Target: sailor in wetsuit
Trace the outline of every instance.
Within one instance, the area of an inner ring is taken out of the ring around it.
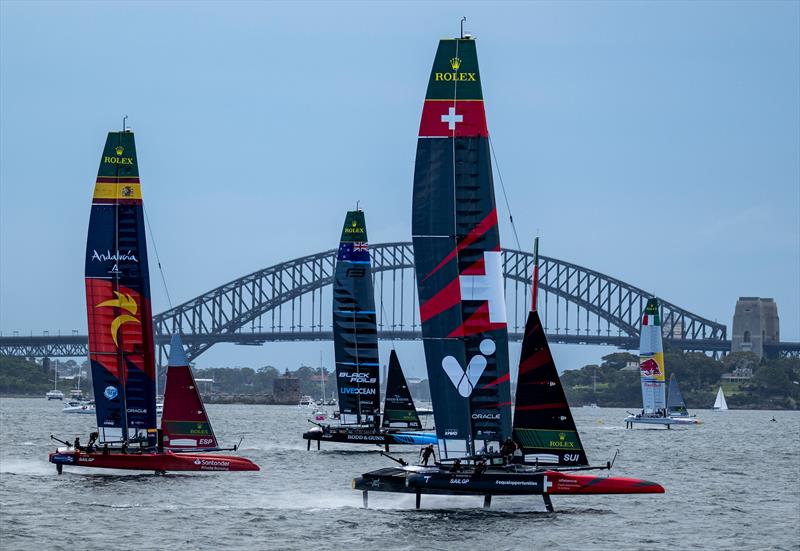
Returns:
[[[511,463],[514,454],[517,448],[516,444],[511,437],[508,437],[503,443],[500,449],[500,452],[503,457],[504,463],[509,464]]]
[[[86,448],[87,453],[91,453],[94,449],[94,446],[97,441],[99,437],[99,431],[95,431],[89,434],[89,441]]]
[[[456,458],[453,463],[451,470],[454,473],[461,472],[461,463],[460,459]]]
[[[420,453],[422,460],[421,464],[427,466],[428,464],[429,458],[433,455],[435,463],[436,458],[435,457],[434,448],[433,444],[429,444],[429,445],[421,449]]]
[[[483,474],[486,470],[487,467],[485,459],[481,459],[476,462],[474,469],[474,473],[477,475]]]

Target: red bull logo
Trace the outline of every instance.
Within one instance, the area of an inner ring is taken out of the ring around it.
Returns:
[[[650,358],[640,363],[640,370],[642,374],[646,376],[651,377],[662,375],[661,369],[658,363],[654,359]]]

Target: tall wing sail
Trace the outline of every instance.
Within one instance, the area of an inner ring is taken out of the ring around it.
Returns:
[[[109,132],[102,156],[94,191],[86,248],[85,279],[89,333],[89,357],[91,364],[100,441],[112,442],[146,437],[151,446],[156,441],[155,380],[155,363],[149,279],[142,199],[133,132]]]
[[[210,423],[179,335],[175,334],[171,340],[164,398],[164,407],[161,423],[164,447],[170,449],[212,449],[218,447],[218,443]]]
[[[338,252],[333,284],[333,323],[338,399],[342,424],[368,424],[377,425],[379,421],[379,371],[376,316],[372,275],[365,220],[363,210],[347,212]]]
[[[423,337],[440,454],[444,458],[471,455],[482,448],[496,446],[511,434],[510,390],[508,364],[508,342],[500,244],[487,130],[475,42],[471,39],[440,40],[430,76],[419,130],[414,181],[412,231]]]
[[[588,465],[588,460],[575,425],[536,307],[538,283],[538,241],[537,237],[534,256],[532,306],[527,319],[522,345],[514,411],[513,437],[523,453],[525,462],[563,466],[573,466]]]
[[[667,410],[669,415],[687,415],[688,413],[686,406],[679,387],[677,379],[674,373],[672,373],[670,379],[667,404]]]
[[[390,354],[386,392],[384,404],[382,427],[387,428],[399,427],[413,429],[421,429],[421,423],[395,350],[392,350]]]
[[[644,414],[661,413],[666,407],[665,392],[665,377],[663,347],[662,340],[660,306],[658,299],[650,298],[647,303],[642,317],[640,333],[640,374]]]

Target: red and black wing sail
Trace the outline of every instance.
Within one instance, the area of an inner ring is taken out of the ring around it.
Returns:
[[[98,423],[102,442],[133,438],[133,433],[146,434],[149,442],[155,443],[156,412],[155,407],[156,388],[153,331],[148,267],[142,199],[134,137],[132,132],[109,132],[104,149],[94,190],[86,249],[85,278],[89,335],[89,350]]]
[[[527,319],[522,345],[514,411],[513,437],[523,453],[525,462],[556,466],[577,466],[589,464],[573,419],[546,337],[536,306],[538,287],[538,241],[537,237],[534,255],[532,298],[532,306]]]
[[[177,334],[172,337],[171,341],[164,397],[164,407],[161,423],[163,435],[164,447],[170,449],[211,449],[218,448],[218,443],[209,420],[180,338]]]
[[[364,213],[359,210],[348,211],[341,236],[333,282],[333,328],[338,396],[342,424],[377,424],[379,420],[379,369],[376,316],[372,275]]]
[[[475,42],[470,39],[440,40],[429,80],[418,137],[414,182],[412,228],[416,271],[424,344],[440,451],[443,457],[455,457],[473,454],[484,446],[491,446],[511,435],[511,425],[507,327],[500,244],[487,129]]]
[[[399,427],[419,430],[422,426],[395,350],[391,350],[390,356],[384,405],[382,427],[387,428]]]

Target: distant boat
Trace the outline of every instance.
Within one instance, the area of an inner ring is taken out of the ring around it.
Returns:
[[[633,428],[634,424],[656,425],[665,426],[669,429],[673,425],[693,425],[698,423],[695,418],[684,414],[670,415],[666,397],[664,357],[663,350],[660,301],[656,298],[649,298],[641,318],[640,335],[640,377],[643,405],[641,413],[628,415],[624,420],[627,428]],[[677,380],[673,378],[671,382],[670,391],[674,393],[675,405],[675,412],[686,411],[683,399],[677,386]]]
[[[46,393],[46,397],[48,400],[62,400],[64,399],[64,395],[62,391],[56,389],[52,390],[51,390]]]
[[[46,393],[46,397],[48,401],[53,400],[63,400],[64,396],[63,392],[57,389],[57,380],[58,376],[57,369],[57,362],[54,365],[54,388]]]
[[[95,402],[92,400],[71,400],[64,404],[62,411],[62,413],[75,414],[95,414],[96,412]]]
[[[722,387],[720,386],[717,393],[715,401],[712,407],[712,410],[728,410],[728,408]]]
[[[298,407],[314,407],[316,404],[314,400],[311,396],[307,395],[302,395],[298,403]]]

